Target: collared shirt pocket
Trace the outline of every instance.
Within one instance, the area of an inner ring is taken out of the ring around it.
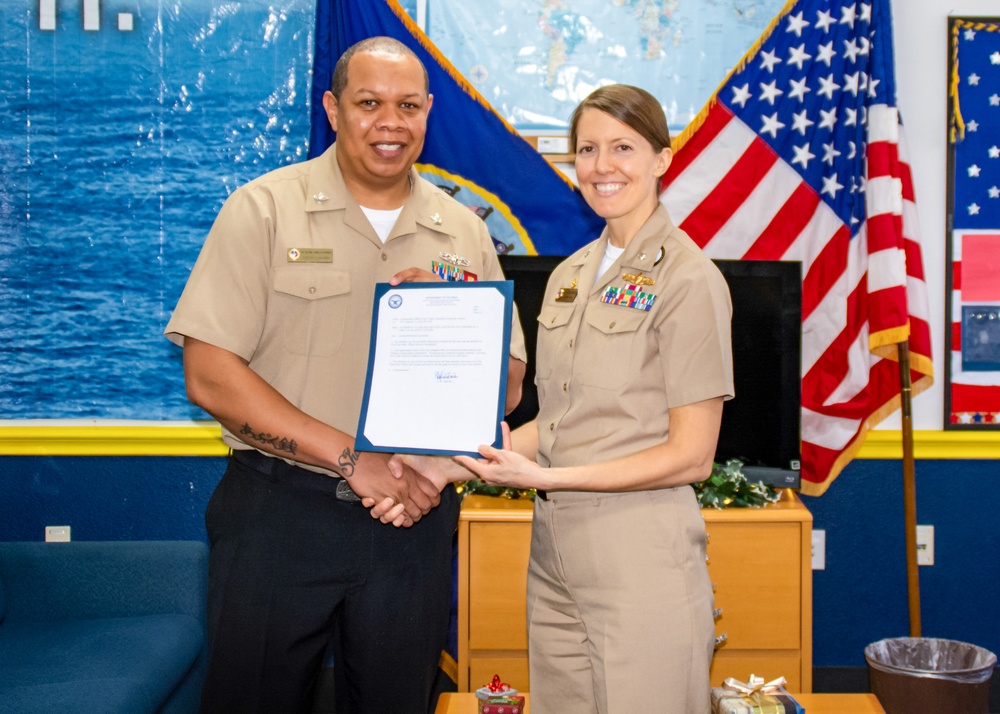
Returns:
[[[579,352],[574,364],[579,381],[585,385],[607,389],[619,389],[631,378],[632,364],[641,364],[646,349],[639,341],[646,331],[643,327],[650,312],[620,306],[595,303],[590,303],[583,319],[586,326],[581,330]]]
[[[555,363],[570,354],[572,347],[567,328],[576,306],[572,304],[549,304],[543,306],[537,319],[539,325],[536,354],[536,378],[541,379],[548,379],[551,375]]]
[[[285,346],[292,353],[304,355],[328,356],[337,352],[343,341],[351,285],[350,274],[345,271],[333,269],[327,265],[276,266],[273,273],[274,304],[268,306],[269,320],[273,310],[275,320],[282,320]]]

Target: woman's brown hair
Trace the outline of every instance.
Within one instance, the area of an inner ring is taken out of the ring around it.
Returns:
[[[592,92],[575,108],[570,121],[570,151],[576,153],[577,131],[578,123],[583,112],[588,109],[596,109],[609,115],[634,130],[649,142],[656,153],[672,145],[664,111],[655,97],[646,90],[631,85],[613,84],[600,87]]]

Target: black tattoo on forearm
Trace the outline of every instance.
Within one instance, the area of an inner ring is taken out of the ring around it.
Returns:
[[[244,423],[241,428],[240,435],[250,437],[251,440],[270,446],[277,451],[282,451],[287,452],[293,455],[297,453],[297,442],[293,439],[289,439],[285,437],[277,437],[265,432],[256,433],[248,423]]]
[[[354,472],[355,466],[360,458],[361,452],[355,451],[350,447],[346,447],[338,460],[338,465],[344,478],[350,478]]]

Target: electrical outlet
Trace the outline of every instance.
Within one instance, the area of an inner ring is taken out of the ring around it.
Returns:
[[[45,526],[45,542],[71,542],[71,526]]]
[[[929,566],[934,565],[934,525],[916,525],[917,555],[917,564],[921,566]]]
[[[825,530],[812,530],[812,570],[825,570]]]

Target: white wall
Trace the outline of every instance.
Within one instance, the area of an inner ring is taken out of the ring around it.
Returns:
[[[1000,0],[892,0],[898,101],[909,150],[914,180],[925,272],[928,287],[935,373],[935,385],[913,400],[913,424],[915,429],[941,429],[943,424],[945,358],[944,352],[945,278],[946,236],[945,232],[946,178],[947,19],[949,15],[972,16],[1000,16]],[[900,428],[898,412],[883,423],[880,428]]]

